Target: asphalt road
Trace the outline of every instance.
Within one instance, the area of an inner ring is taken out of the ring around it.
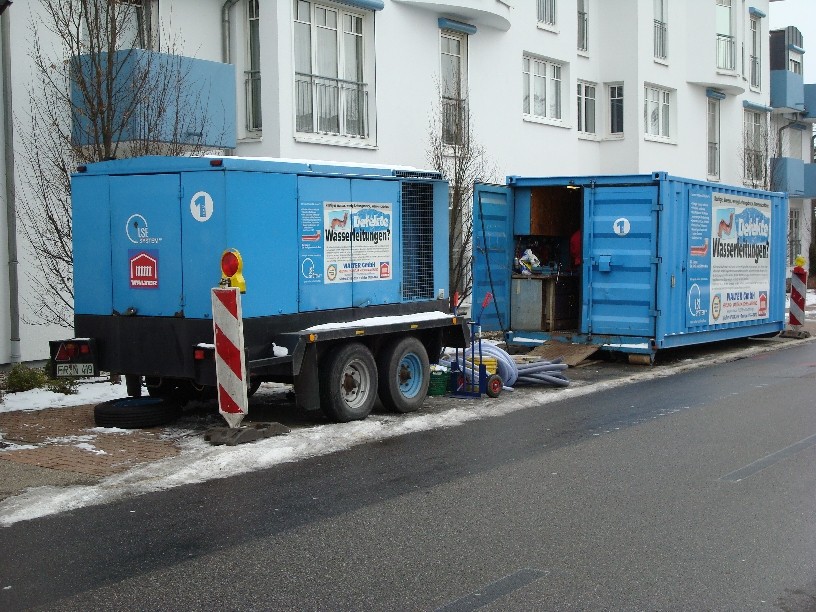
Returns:
[[[512,610],[612,609],[617,610],[814,610],[816,602],[816,343],[807,343],[753,357],[450,428],[414,434],[226,480],[217,480],[0,528],[0,610],[36,607],[64,610],[119,609]]]

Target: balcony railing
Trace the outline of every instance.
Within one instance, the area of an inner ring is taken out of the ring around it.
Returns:
[[[458,146],[463,145],[467,136],[468,130],[468,119],[467,100],[463,98],[442,97],[442,141],[444,145]]]
[[[720,150],[719,143],[713,142],[708,142],[708,156],[707,173],[709,177],[719,177],[720,171]]]
[[[368,97],[367,84],[309,74],[296,73],[295,83],[296,93],[296,132],[330,134],[361,138],[367,138],[369,134],[368,119]]]
[[[588,20],[587,13],[582,11],[578,11],[578,33],[577,48],[581,51],[587,51],[588,47]]]
[[[654,57],[657,59],[667,59],[667,26],[666,22],[654,20]]]
[[[260,71],[245,71],[246,120],[246,127],[247,131],[259,131],[262,129],[261,94],[261,75]]]
[[[719,34],[717,36],[717,68],[725,70],[735,70],[735,41],[734,36]]]
[[[756,88],[760,88],[761,84],[761,68],[759,59],[757,56],[751,55],[749,61],[750,83],[751,87]]]

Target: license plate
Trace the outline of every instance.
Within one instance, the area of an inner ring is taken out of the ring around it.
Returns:
[[[91,363],[70,363],[68,364],[56,364],[56,371],[57,377],[89,376],[94,376],[94,365]]]

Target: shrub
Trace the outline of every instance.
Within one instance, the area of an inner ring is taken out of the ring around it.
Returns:
[[[39,368],[30,368],[22,364],[15,364],[8,373],[6,380],[6,391],[11,393],[26,391],[44,386],[47,381],[47,376],[43,369]]]
[[[78,382],[76,378],[60,378],[58,379],[48,379],[46,386],[48,390],[57,393],[68,395],[76,394],[78,392],[77,388]]]

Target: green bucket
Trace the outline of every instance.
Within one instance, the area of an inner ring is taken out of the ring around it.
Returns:
[[[430,378],[428,392],[429,396],[441,396],[448,392],[449,373],[445,371],[435,371],[430,372]]]

